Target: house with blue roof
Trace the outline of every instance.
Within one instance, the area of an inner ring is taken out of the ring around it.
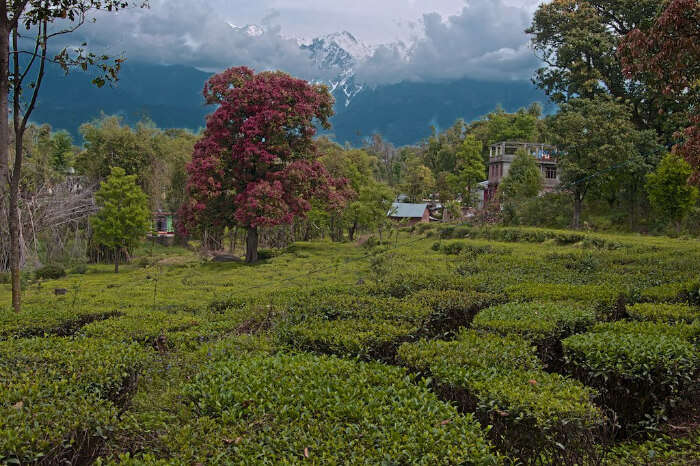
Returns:
[[[418,223],[426,223],[430,221],[430,211],[427,203],[416,204],[408,203],[395,202],[387,214],[392,220],[403,221],[411,225]]]

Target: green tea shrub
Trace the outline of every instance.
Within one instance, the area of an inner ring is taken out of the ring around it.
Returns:
[[[510,303],[488,308],[480,312],[475,318],[472,324],[473,328],[495,332],[504,335],[515,333],[524,337],[536,344],[538,349],[538,354],[547,367],[552,368],[559,365],[561,358],[561,339],[573,334],[585,331],[595,322],[596,318],[595,312],[578,303],[552,303],[527,302],[523,303]]]
[[[630,317],[636,320],[645,321],[667,322],[669,323],[684,322],[688,323],[700,318],[700,308],[684,304],[654,303],[639,303],[627,307],[627,311]]]
[[[300,324],[286,327],[282,326],[278,331],[278,338],[280,342],[302,350],[336,355],[367,360],[380,360],[389,362],[393,360],[396,350],[401,343],[414,339],[420,329],[415,324],[373,319],[334,320],[309,319]]]
[[[225,458],[233,463],[290,464],[306,460],[319,464],[498,464],[502,461],[493,451],[472,416],[459,414],[456,409],[440,401],[428,389],[425,382],[413,383],[402,369],[374,363],[362,363],[322,356],[277,354],[269,357],[255,355],[212,363],[182,390],[183,396],[190,402],[196,417],[190,428],[164,439],[169,454],[188,464],[216,457]]]
[[[640,425],[653,424],[667,408],[672,407],[690,392],[696,389],[699,362],[697,350],[692,344],[676,336],[642,333],[627,333],[614,329],[606,331],[598,331],[569,337],[562,341],[567,370],[581,381],[600,390],[600,398],[603,403],[614,410],[617,415],[625,433],[632,433]]]
[[[615,320],[626,316],[625,305],[628,299],[625,293],[607,285],[579,285],[531,282],[524,282],[506,287],[505,292],[510,301],[579,301],[592,305],[596,311],[600,319],[607,320]]]
[[[674,303],[686,303],[700,306],[700,282],[696,281],[687,281],[683,282],[676,282],[659,285],[642,290],[640,298],[641,302],[648,302],[661,303],[665,302]]]
[[[387,296],[399,298],[403,298],[412,293],[426,289],[443,290],[453,289],[460,290],[465,288],[465,283],[462,278],[456,275],[442,272],[431,272],[420,270],[413,271],[395,272],[390,274],[383,278],[381,282],[375,284],[367,290],[368,293],[379,296]]]
[[[700,341],[700,320],[695,320],[689,323],[681,322],[673,324],[673,323],[646,321],[628,321],[622,320],[620,321],[605,323],[599,323],[591,328],[591,332],[611,332],[619,334],[663,335],[681,338],[692,343]]]
[[[435,382],[437,391],[444,397],[457,403],[464,411],[474,411],[482,424],[492,426],[489,435],[496,445],[513,457],[525,462],[580,463],[590,454],[599,429],[605,424],[604,416],[590,401],[593,391],[574,381],[557,374],[550,374],[542,370],[533,348],[525,339],[517,336],[503,336],[470,330],[462,332],[455,341],[424,341],[401,345],[397,356],[400,362],[412,369],[432,377]]]
[[[442,245],[441,250],[444,254],[451,255],[457,255],[461,253],[464,248],[464,243],[458,242],[449,242],[451,243],[446,243]]]
[[[202,320],[194,317],[190,314],[181,313],[175,314],[159,311],[148,310],[150,311],[134,312],[117,317],[90,323],[80,329],[79,335],[89,337],[96,337],[128,342],[134,341],[139,343],[153,345],[162,334],[183,331],[202,324]]]
[[[427,335],[432,336],[454,331],[461,327],[468,327],[474,318],[480,310],[492,305],[502,302],[503,298],[494,294],[453,290],[422,290],[407,296],[405,300],[412,303],[418,304],[431,310],[429,321],[423,324]]]
[[[65,270],[61,266],[55,265],[46,265],[35,270],[35,279],[58,279],[64,277],[66,274]]]
[[[128,345],[97,339],[70,339],[52,337],[48,338],[13,340],[0,342],[0,431],[0,463],[15,464],[56,464],[69,463],[79,458],[87,462],[94,459],[104,441],[118,426],[118,414],[125,406],[135,389],[137,376],[147,360],[147,355],[137,345]]]
[[[50,308],[25,307],[19,320],[16,315],[11,313],[0,313],[0,340],[12,338],[24,338],[48,335],[59,336],[69,336],[74,334],[82,327],[90,323],[121,316],[122,312],[116,311],[96,312],[92,309],[77,310],[70,308]]]
[[[434,242],[431,247],[432,250],[435,251],[440,251],[441,249],[441,243],[439,242]]]

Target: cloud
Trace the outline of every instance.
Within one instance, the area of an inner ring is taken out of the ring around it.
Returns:
[[[95,24],[86,24],[79,32],[80,39],[87,41],[91,49],[112,54],[123,53],[128,59],[166,64],[182,64],[213,71],[243,65],[251,67],[259,71],[271,69],[282,69],[295,75],[309,79],[318,76],[319,72],[306,51],[300,49],[296,40],[284,37],[281,32],[281,26],[275,24],[277,13],[269,10],[264,18],[265,34],[252,36],[245,28],[233,28],[231,19],[216,8],[213,1],[204,8],[197,8],[193,0],[152,0],[150,9],[132,9],[115,13],[97,13]]]
[[[445,20],[437,13],[424,14],[422,19],[424,34],[404,53],[393,44],[380,47],[375,55],[358,70],[359,79],[376,84],[393,83],[406,80],[425,81],[462,78],[467,77],[491,80],[501,80],[526,79],[539,64],[529,47],[528,38],[524,32],[531,20],[531,5],[513,5],[502,0],[471,0],[459,14],[450,16]]]
[[[538,64],[528,45],[528,39],[524,31],[529,24],[536,0],[469,0],[465,5],[464,0],[395,0],[361,0],[330,2],[323,0],[265,0],[238,2],[227,0],[151,0],[151,9],[131,9],[114,14],[98,14],[96,24],[87,24],[73,42],[86,40],[92,49],[114,55],[123,52],[129,59],[167,64],[186,64],[208,71],[217,71],[232,66],[246,65],[257,70],[280,69],[305,79],[325,79],[331,77],[318,69],[317,65],[292,37],[304,36],[305,32],[316,36],[348,28],[359,39],[374,37],[373,43],[382,42],[379,32],[383,23],[392,39],[378,46],[373,56],[356,68],[359,80],[373,85],[409,81],[432,81],[467,77],[490,80],[527,79]],[[264,35],[250,35],[244,26],[255,23],[263,25]]]

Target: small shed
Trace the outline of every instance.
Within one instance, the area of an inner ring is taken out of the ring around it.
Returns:
[[[387,214],[387,216],[396,221],[406,221],[411,225],[418,223],[426,223],[430,221],[430,211],[427,203],[418,204],[406,203],[393,203],[391,208]]]

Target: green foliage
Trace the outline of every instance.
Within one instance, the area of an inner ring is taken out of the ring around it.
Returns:
[[[404,181],[403,188],[405,192],[413,202],[420,202],[424,197],[432,192],[436,185],[435,177],[428,167],[422,164],[419,158],[412,158],[407,163],[406,174]]]
[[[527,341],[515,336],[504,337],[472,331],[463,331],[455,341],[425,341],[401,346],[397,355],[401,362],[416,370],[429,373],[436,381],[437,389],[445,396],[458,402],[465,410],[474,410],[482,423],[492,425],[490,436],[499,447],[507,450],[511,455],[522,458],[536,458],[543,454],[545,458],[583,458],[586,454],[583,448],[593,441],[595,429],[601,426],[604,420],[602,414],[590,401],[593,392],[577,383],[557,375],[544,372]]]
[[[499,185],[502,195],[504,201],[507,202],[530,198],[537,196],[542,189],[543,185],[542,175],[533,156],[523,149],[519,149],[516,153],[507,175],[504,178]]]
[[[584,331],[594,323],[596,316],[593,311],[577,303],[552,303],[528,302],[526,303],[510,303],[488,308],[480,312],[476,317],[473,323],[473,328],[491,331],[504,335],[511,334],[518,334],[534,342],[551,339],[557,340],[569,335]]]
[[[356,363],[335,358],[280,354],[270,357],[256,356],[226,360],[208,367],[183,389],[183,394],[192,404],[197,417],[194,425],[215,419],[222,427],[209,432],[198,429],[190,431],[191,437],[182,437],[183,442],[171,445],[169,449],[184,461],[194,461],[216,453],[236,462],[248,462],[255,458],[265,463],[289,463],[301,461],[306,457],[319,464],[340,463],[376,464],[382,462],[422,464],[494,464],[500,462],[491,451],[478,426],[470,415],[460,415],[453,407],[441,402],[421,383],[414,385],[402,370],[377,364]],[[262,428],[250,429],[251,424]],[[227,439],[240,439],[226,443]]]
[[[655,136],[653,132],[638,130],[631,120],[631,108],[608,98],[600,97],[593,99],[573,99],[562,105],[561,110],[550,122],[553,142],[560,152],[557,157],[559,175],[562,185],[572,191],[574,200],[574,214],[573,225],[577,230],[580,226],[580,217],[584,198],[589,192],[597,190],[611,182],[615,175],[613,168],[623,163],[627,165],[633,162],[644,165],[644,156],[652,151]]]
[[[606,332],[622,334],[630,334],[674,337],[693,342],[700,340],[700,321],[696,320],[689,323],[680,322],[675,324],[662,322],[636,321],[620,321],[600,323],[591,328],[591,332]]]
[[[147,204],[146,196],[136,184],[134,175],[126,175],[124,169],[113,167],[109,178],[101,186],[96,195],[97,204],[101,208],[92,220],[95,242],[115,251],[131,247],[147,233],[150,223],[150,214]]]
[[[486,176],[486,169],[482,159],[482,142],[476,139],[475,135],[469,134],[464,138],[456,153],[456,173],[448,179],[453,188],[456,193],[464,193],[464,204],[468,206],[472,206],[472,193],[477,183],[483,181]]]
[[[46,265],[35,270],[35,275],[36,279],[58,279],[66,275],[66,271],[61,266],[55,265]]]
[[[601,400],[619,416],[619,421],[629,433],[639,424],[647,425],[658,421],[666,408],[674,406],[687,392],[696,388],[699,360],[696,348],[679,337],[655,333],[639,333],[640,324],[621,328],[612,324],[589,333],[571,336],[562,342],[567,367],[578,379],[601,390]]]
[[[696,307],[684,304],[655,303],[639,303],[627,307],[627,311],[631,318],[642,321],[651,321],[673,323],[684,322],[689,323],[700,318],[700,310]]]
[[[698,188],[687,183],[692,171],[690,166],[680,155],[669,153],[663,158],[655,171],[647,175],[646,189],[652,206],[658,215],[669,221],[679,224],[695,204],[698,198]]]
[[[100,339],[74,340],[58,338],[0,341],[0,399],[4,400],[0,406],[0,462],[25,464],[36,461],[57,464],[75,457],[93,459],[97,452],[96,445],[108,438],[117,427],[119,409],[123,408],[135,389],[136,378],[146,359],[138,347],[108,342]]]

